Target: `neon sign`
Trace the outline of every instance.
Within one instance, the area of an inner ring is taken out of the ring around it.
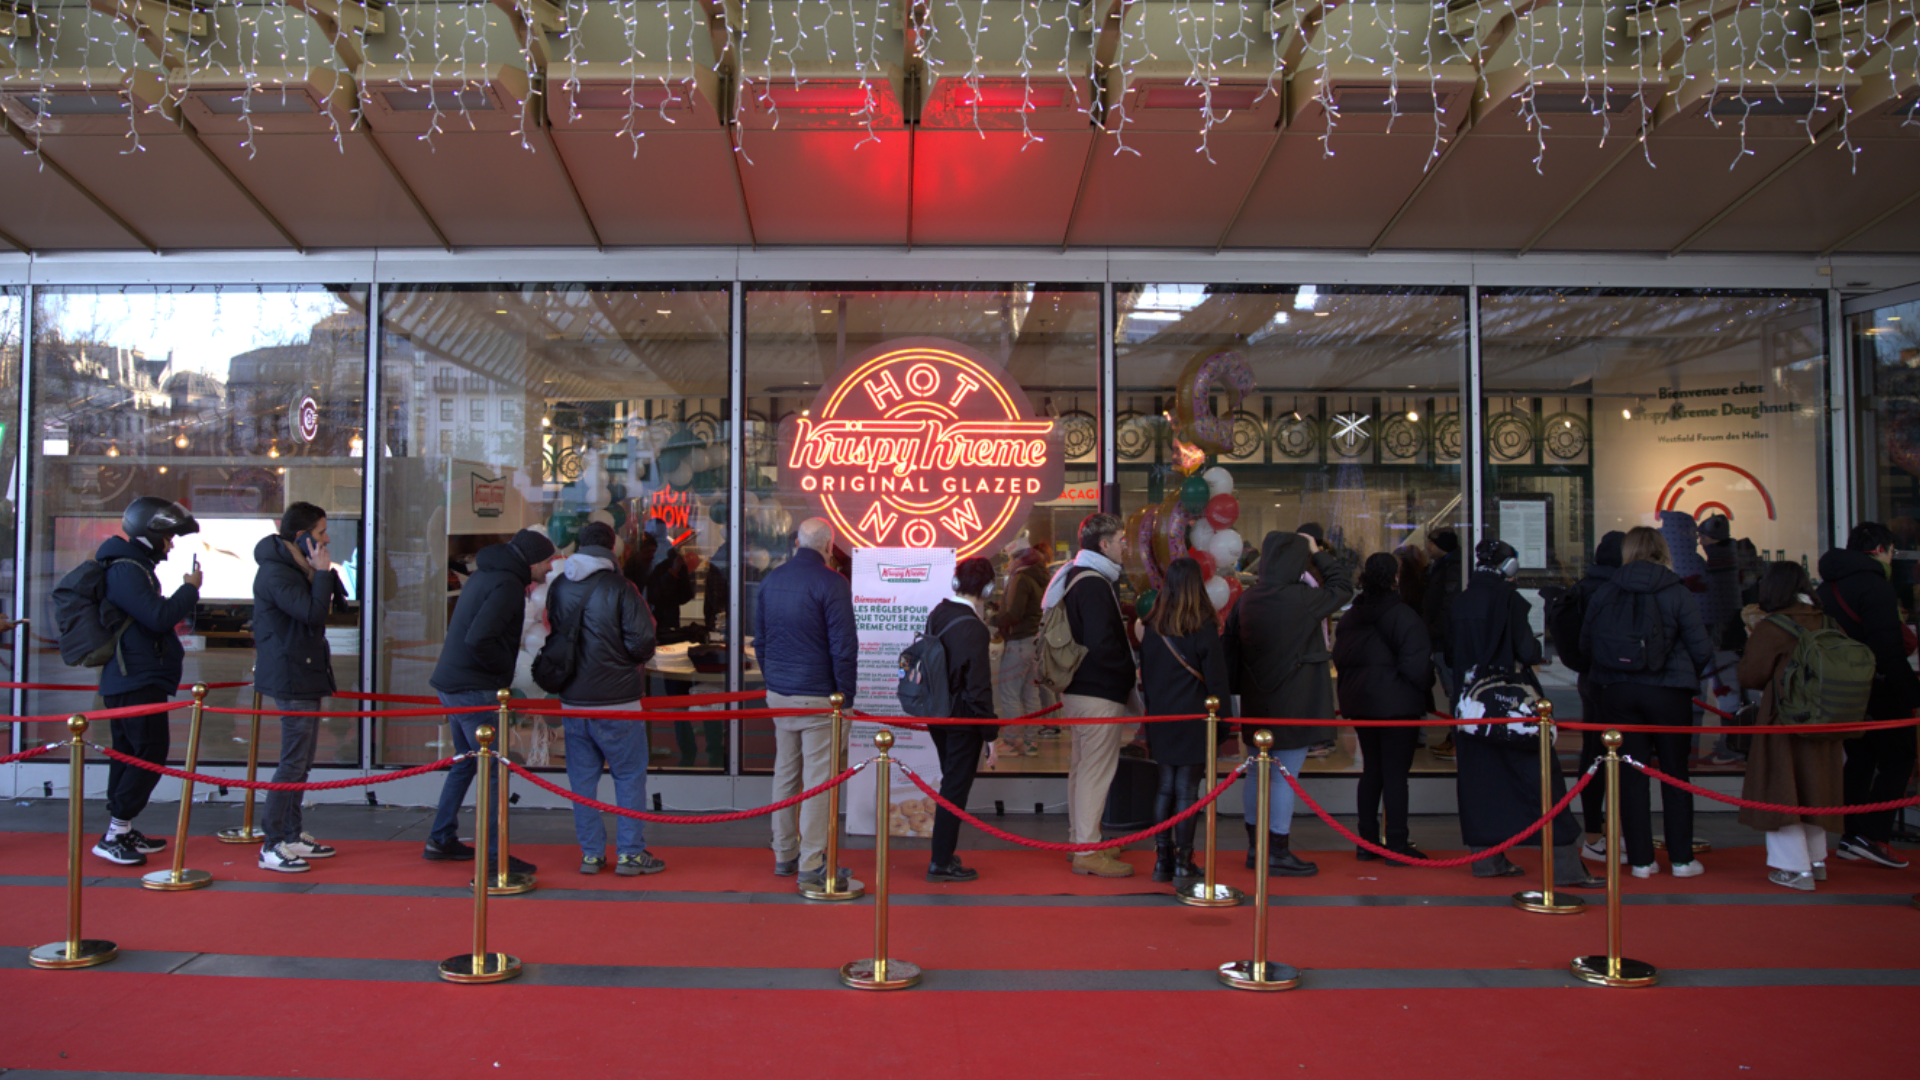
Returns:
[[[1023,526],[1034,504],[1057,497],[1063,485],[1064,457],[1061,435],[1052,419],[1036,419],[1024,393],[995,362],[961,345],[937,339],[913,338],[887,343],[857,358],[817,395],[808,413],[782,422],[780,436],[781,483],[784,490],[808,496],[849,546],[953,548],[961,559],[986,550]]]

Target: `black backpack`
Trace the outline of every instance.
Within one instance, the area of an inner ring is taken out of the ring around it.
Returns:
[[[942,639],[947,631],[966,621],[982,622],[976,614],[952,619],[938,634],[921,633],[899,656],[900,675],[897,686],[897,694],[905,715],[919,717],[951,717],[953,704],[947,656]]]
[[[126,559],[88,559],[64,576],[51,593],[49,602],[58,631],[58,648],[63,663],[75,667],[101,667],[118,654],[121,639],[133,619],[106,600],[106,573],[115,563],[138,561]],[[125,659],[120,658],[121,673],[126,674]]]
[[[1656,598],[1650,594],[1614,588],[1604,600],[1597,597],[1590,615],[1590,660],[1592,666],[1616,673],[1646,673],[1659,671],[1665,666],[1671,646]]]
[[[1553,587],[1541,590],[1544,600],[1544,622],[1549,635],[1556,647],[1562,663],[1577,673],[1584,674],[1590,670],[1592,659],[1579,649],[1581,630],[1587,611],[1587,594],[1577,587]]]

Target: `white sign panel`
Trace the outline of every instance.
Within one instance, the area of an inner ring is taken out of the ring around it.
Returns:
[[[857,710],[876,716],[902,716],[896,691],[899,675],[898,657],[926,627],[929,612],[949,596],[957,558],[953,549],[855,548],[852,553],[852,591],[859,646]],[[896,770],[889,795],[889,834],[897,836],[930,836],[934,804]],[[939,758],[928,732],[892,727],[895,740],[892,755],[936,787],[940,778]],[[849,783],[846,795],[848,834],[875,834],[875,780],[864,772]],[[883,726],[856,720],[851,724],[849,762],[858,762],[878,755],[872,739]]]

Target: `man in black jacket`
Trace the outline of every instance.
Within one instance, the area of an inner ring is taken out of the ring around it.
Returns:
[[[546,578],[557,550],[547,535],[523,528],[508,542],[483,548],[475,557],[476,570],[461,589],[430,684],[446,707],[497,706],[497,692],[511,686],[526,614],[526,592],[533,582]],[[457,838],[459,812],[478,765],[468,757],[450,767],[423,857],[431,861],[474,859],[473,849]],[[463,754],[478,750],[477,729],[497,722],[496,713],[476,711],[448,714],[455,748]],[[510,855],[509,870],[526,874],[535,868]],[[490,835],[488,859],[496,859],[498,836]],[[504,752],[507,732],[497,732],[495,747]]]
[[[1449,713],[1457,702],[1459,688],[1455,683],[1448,651],[1453,603],[1463,589],[1463,578],[1457,533],[1449,528],[1438,528],[1427,533],[1426,550],[1429,559],[1422,613],[1432,646],[1435,671]],[[1436,757],[1447,761],[1455,758],[1453,731],[1449,726],[1431,752]]]
[[[1875,655],[1876,673],[1866,713],[1871,720],[1908,719],[1920,703],[1920,680],[1907,662],[1907,648],[1896,597],[1889,577],[1896,537],[1881,523],[1867,522],[1852,528],[1845,548],[1830,551],[1820,557],[1818,599],[1823,610],[1848,635],[1868,646]],[[1901,799],[1914,769],[1916,746],[1912,727],[1867,732],[1845,741],[1844,800],[1852,805]],[[1899,869],[1909,865],[1889,847],[1896,811],[1846,815],[1837,854],[1844,858]]]
[[[1595,549],[1593,561],[1575,587],[1578,611],[1584,616],[1598,590],[1612,579],[1621,564],[1625,532],[1613,529],[1602,536]],[[1578,672],[1576,687],[1582,707],[1581,719],[1591,723],[1601,716],[1599,688],[1590,673],[1590,658],[1580,654],[1577,631],[1568,642],[1556,641],[1563,663]],[[1582,792],[1585,844],[1582,849],[1583,857],[1603,862],[1605,858],[1604,827],[1604,787],[1595,781]],[[1583,731],[1578,774],[1583,775],[1604,750],[1601,730]]]
[[[1088,651],[1060,699],[1064,718],[1119,718],[1130,714],[1128,701],[1137,682],[1136,663],[1114,583],[1120,578],[1123,522],[1113,514],[1093,514],[1080,524],[1078,556],[1052,580],[1043,599],[1042,610],[1063,603],[1073,639]],[[1101,839],[1100,825],[1110,787],[1117,771],[1123,724],[1116,723],[1073,725],[1068,780],[1070,843],[1095,843]],[[1131,876],[1134,868],[1107,850],[1073,856],[1073,872],[1105,877]]]
[[[616,539],[611,525],[592,521],[578,532],[576,550],[565,562],[561,577],[548,587],[547,617],[551,635],[562,637],[566,628],[576,627],[573,677],[558,693],[564,706],[631,711],[639,709],[647,680],[642,665],[655,653],[656,633],[654,619],[635,585],[620,572],[613,551]],[[624,809],[645,810],[647,798],[648,733],[644,722],[581,714],[562,717],[570,788],[578,795],[597,799],[603,763],[612,774],[616,804]],[[642,821],[622,816],[617,823],[615,872],[624,877],[663,871],[664,863],[646,850]],[[596,875],[606,864],[606,833],[600,811],[574,803],[575,834],[584,852],[579,872]]]
[[[278,533],[265,537],[256,545],[253,622],[256,649],[255,688],[282,710],[279,763],[272,778],[275,783],[305,783],[316,751],[320,717],[312,715],[336,688],[324,626],[336,596],[346,594],[331,564],[327,519],[323,510],[310,502],[294,502],[283,513]],[[289,873],[306,872],[310,859],[332,857],[336,850],[304,833],[302,826],[302,792],[271,791],[266,800],[263,843],[258,862],[259,868]]]

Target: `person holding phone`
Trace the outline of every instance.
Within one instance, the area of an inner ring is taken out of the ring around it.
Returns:
[[[307,780],[317,747],[321,704],[336,688],[324,625],[336,598],[345,598],[345,590],[332,566],[326,512],[312,503],[296,502],[286,508],[277,533],[263,538],[256,546],[253,625],[256,653],[254,680],[256,689],[282,710],[279,762],[272,778],[276,783],[303,783]],[[336,850],[302,831],[302,793],[276,790],[268,793],[263,828],[265,836],[258,863],[259,868],[287,873],[307,872],[311,859],[332,857]]]

